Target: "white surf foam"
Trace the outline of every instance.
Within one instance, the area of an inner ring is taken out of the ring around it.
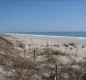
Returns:
[[[47,35],[43,35],[31,34],[26,34],[14,33],[2,33],[5,34],[11,34],[20,35],[33,36],[45,37],[49,38],[48,37],[58,38],[62,38],[71,39],[75,39],[86,40],[86,37],[81,37],[69,36],[57,36]]]

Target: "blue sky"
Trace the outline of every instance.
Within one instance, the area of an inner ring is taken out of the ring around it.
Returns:
[[[0,2],[0,32],[13,32],[15,31],[15,27],[17,32],[34,32],[39,31],[37,32],[44,31],[86,31],[86,1],[84,0],[78,0],[74,1],[70,0],[69,1],[67,0],[63,1],[65,0],[60,1],[60,0],[55,1],[57,0],[52,1],[54,0],[46,0],[42,1],[38,0],[34,1],[36,0],[31,1],[31,0],[30,1],[26,0],[26,1],[21,0],[17,1],[18,0],[14,1],[12,0],[5,1],[7,0],[3,1],[5,0],[1,1]]]

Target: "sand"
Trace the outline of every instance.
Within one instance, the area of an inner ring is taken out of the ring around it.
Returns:
[[[43,46],[49,45],[51,47],[55,49],[57,49],[61,51],[66,53],[70,53],[76,55],[74,54],[78,54],[78,56],[82,56],[85,57],[86,55],[86,38],[71,37],[56,36],[47,36],[37,35],[23,34],[7,34],[10,35],[15,38],[15,39],[20,41],[24,43],[26,46],[26,48],[27,50],[29,45],[33,45],[33,48],[39,48]],[[73,43],[74,45],[73,46],[69,45]],[[64,46],[64,44],[68,45],[69,46]],[[9,39],[11,39],[10,37]]]
[[[78,69],[81,70],[82,66],[86,63],[86,38],[75,37],[61,36],[48,36],[36,35],[22,34],[18,34],[6,33],[2,35],[0,35],[0,36],[5,37],[3,38],[7,39],[13,43],[15,52],[17,52],[17,55],[22,57],[22,58],[31,60],[32,61],[36,61],[34,62],[37,63],[39,68],[43,69],[45,67],[45,69],[47,65],[49,65],[50,68],[54,69],[56,64],[58,67],[58,69],[64,69],[66,65],[66,69],[67,67],[71,67],[73,70],[73,68],[78,70]],[[20,42],[25,45],[25,48],[22,48],[18,45],[16,45],[18,41],[19,42]],[[37,50],[39,51],[35,52],[35,60],[34,59],[34,54],[33,49]],[[4,72],[2,67],[0,67],[0,72]],[[47,51],[42,48],[50,49],[49,50],[51,51]],[[46,70],[46,68],[44,72],[45,73],[46,71],[46,75],[49,74]],[[30,53],[29,47],[32,51]],[[0,52],[2,55],[3,53],[4,52]],[[54,51],[58,51],[59,52],[54,52]],[[84,73],[83,70],[82,72]],[[40,67],[39,65],[40,63]],[[81,65],[82,63],[83,65]],[[85,66],[84,67],[85,69]],[[74,72],[73,73],[74,75]]]

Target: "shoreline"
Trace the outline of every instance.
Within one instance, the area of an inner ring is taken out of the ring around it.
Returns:
[[[8,34],[15,35],[19,35],[23,36],[21,35],[26,36],[31,36],[40,37],[53,38],[62,38],[65,39],[63,38],[68,39],[73,39],[82,40],[86,40],[86,37],[82,37],[72,36],[56,36],[48,35],[44,35],[32,34],[28,34],[16,33],[0,33],[1,34]]]
[[[25,48],[27,51],[29,47],[30,44],[32,48],[37,48],[41,49],[45,47],[47,45],[49,45],[49,47],[55,50],[58,50],[69,54],[69,53],[73,54],[72,53],[76,54],[76,52],[81,55],[84,56],[86,56],[86,38],[80,37],[75,37],[61,36],[53,36],[41,35],[37,35],[25,34],[21,34],[15,33],[17,34],[11,33],[3,33],[4,35],[8,35],[4,37],[6,38],[12,42],[12,43],[16,45],[16,41],[23,43],[26,47]]]

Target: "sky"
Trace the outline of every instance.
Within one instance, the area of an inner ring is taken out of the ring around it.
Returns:
[[[47,32],[59,31],[57,32],[62,31],[86,31],[86,1],[84,0],[31,0],[33,1],[29,0],[2,0],[2,1],[0,0],[0,32],[16,32],[14,31],[19,32],[46,32],[49,31]]]

